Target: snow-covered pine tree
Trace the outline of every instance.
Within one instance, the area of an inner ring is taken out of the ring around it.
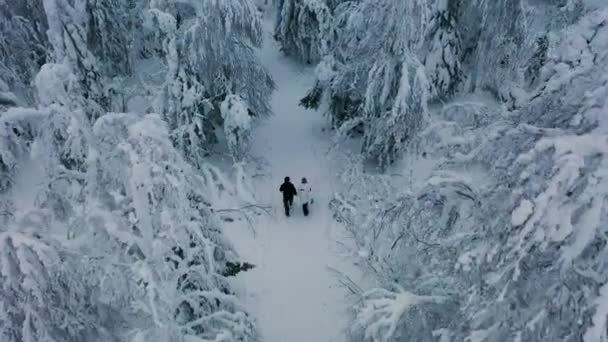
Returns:
[[[22,96],[10,82],[0,82],[2,99],[15,92],[20,97],[0,113],[0,201],[2,254],[0,258],[2,285],[1,305],[9,316],[0,323],[0,331],[9,341],[70,340],[105,341],[113,340],[156,341],[195,339],[256,341],[258,337],[253,323],[232,294],[224,277],[227,261],[237,265],[236,257],[210,210],[210,198],[218,193],[215,182],[209,182],[194,169],[173,146],[168,125],[159,115],[113,114],[105,113],[113,94],[106,92],[105,81],[114,76],[127,77],[133,55],[122,49],[124,43],[142,47],[142,40],[150,39],[149,31],[131,33],[143,24],[143,20],[130,16],[123,26],[112,22],[148,6],[146,1],[112,2],[45,0],[38,3],[48,23],[49,57],[46,64],[34,66],[22,81],[35,87],[35,109],[18,107]],[[255,108],[265,108],[268,99],[257,93],[273,83],[258,64],[240,65],[240,59],[229,53],[245,51],[254,57],[252,46],[232,42],[239,47],[217,58],[239,64],[231,68],[219,68],[222,72],[238,74],[247,80],[263,80],[261,87],[234,79],[214,79],[218,74],[205,74],[211,84],[256,99],[248,102],[247,115]],[[219,27],[229,32],[242,30],[248,19],[214,1],[226,18]],[[11,59],[2,59],[11,73],[18,69]],[[207,31],[199,28],[196,32],[190,31],[189,39]],[[238,130],[239,138],[245,139],[248,132]],[[150,57],[151,53],[142,49],[140,57]],[[13,275],[27,282],[13,281]]]
[[[381,166],[391,165],[406,148],[409,142],[425,124],[427,112],[428,90],[428,85],[423,67],[417,60],[408,58],[401,61],[383,57],[372,66],[369,74],[364,106],[365,114],[363,120],[364,134],[362,147],[364,154],[370,158],[379,162]]]
[[[0,275],[2,294],[0,301],[1,310],[0,315],[0,335],[3,341],[16,342],[95,340],[113,337],[105,332],[96,315],[95,301],[92,297],[92,282],[87,277],[86,271],[75,256],[64,253],[58,249],[57,245],[45,243],[38,238],[15,232],[2,232],[0,234]],[[9,230],[16,230],[14,226]]]
[[[46,254],[39,256],[49,260],[35,269],[37,285],[47,296],[26,296],[19,282],[2,282],[6,287],[2,293],[18,294],[17,308],[13,308],[12,297],[0,297],[14,315],[1,326],[4,331],[32,332],[32,340],[75,340],[105,341],[128,335],[134,340],[163,341],[192,336],[214,340],[219,336],[256,342],[257,334],[252,322],[232,294],[223,276],[227,262],[236,262],[236,257],[209,208],[210,185],[186,162],[171,142],[167,125],[158,115],[108,114],[101,116],[92,129],[83,111],[65,104],[73,93],[69,86],[80,86],[64,65],[46,65],[37,79],[41,102],[41,109],[13,108],[2,115],[3,141],[7,143],[0,156],[7,168],[3,174],[10,181],[3,185],[2,202],[16,209],[0,229],[8,244],[17,238],[34,240]],[[0,261],[10,269],[13,263],[11,248],[6,247]],[[73,287],[53,288],[55,276]],[[23,315],[20,308],[33,308]],[[53,310],[71,305],[58,313]]]
[[[110,101],[104,90],[103,81],[103,76],[100,72],[97,59],[91,52],[87,44],[88,24],[87,0],[79,0],[72,2],[65,0],[44,0],[43,2],[47,17],[49,28],[47,32],[48,38],[53,47],[53,53],[52,60],[58,64],[62,64],[70,68],[80,85],[81,97],[82,102],[77,105],[84,109],[89,119],[94,120],[103,114],[104,110],[109,109]]]
[[[23,166],[22,161],[27,158],[31,146],[38,131],[38,127],[37,123],[44,116],[37,111],[31,110],[26,112],[14,113],[10,110],[1,113],[0,122],[1,123],[0,130],[0,221],[3,226],[7,226],[13,219],[16,211],[14,200],[13,188],[16,182],[16,179]]]
[[[425,38],[428,10],[426,1],[418,1],[398,3],[391,1],[363,1],[357,4],[345,4],[338,18],[338,41],[331,57],[324,61],[324,67],[318,69],[320,73],[331,73],[328,75],[319,75],[318,87],[323,87],[328,94],[334,123],[350,130],[362,124],[364,132],[363,153],[384,166],[391,163],[398,152],[402,150],[415,131],[422,127],[426,113],[426,104],[428,100],[428,84],[424,71],[416,53],[423,43]],[[414,20],[402,21],[405,16]],[[321,91],[315,89],[316,94],[320,95]]]
[[[251,320],[240,307],[237,300],[231,293],[223,276],[226,262],[236,260],[233,249],[223,236],[217,222],[211,214],[206,198],[208,190],[203,180],[172,145],[167,125],[159,115],[150,114],[142,117],[130,114],[107,114],[95,124],[94,135],[98,142],[89,178],[96,181],[87,187],[94,215],[87,215],[86,220],[99,222],[94,228],[100,235],[109,237],[103,255],[118,255],[117,263],[127,263],[129,272],[139,286],[134,289],[138,297],[151,299],[137,309],[148,324],[137,327],[139,338],[158,341],[171,334],[176,336],[190,335],[212,340],[221,336],[248,341],[256,341],[257,335]]]
[[[322,57],[328,53],[335,39],[332,12],[340,1],[314,0],[275,0],[275,5],[277,13],[277,20],[275,24],[275,32],[274,37],[281,45],[283,51],[292,56],[308,64],[317,63]]]
[[[80,84],[65,65],[45,64],[37,78],[39,109],[13,107],[1,115],[2,125],[5,129],[2,133],[3,143],[0,158],[4,167],[2,178],[8,180],[0,193],[0,202],[12,209],[0,231],[3,252],[0,261],[3,265],[1,275],[4,286],[0,300],[7,316],[0,325],[3,337],[11,341],[107,340],[112,338],[113,332],[108,332],[109,325],[93,292],[98,280],[91,276],[89,266],[83,260],[84,256],[70,244],[70,228],[82,228],[74,216],[80,212],[84,201],[82,189],[85,178],[86,153],[90,142],[85,137],[88,125],[88,121],[83,111],[70,109],[74,105],[69,103],[79,92],[73,88]]]
[[[454,94],[456,87],[463,77],[463,71],[461,66],[462,50],[460,38],[456,24],[456,17],[458,13],[458,7],[460,4],[460,0],[439,0],[434,3],[434,11],[430,18],[428,37],[427,39],[428,49],[424,56],[424,63],[429,81],[431,96],[441,98]]]
[[[590,1],[569,5],[538,3],[524,9],[536,14],[560,11],[571,18],[544,24],[550,29],[539,43],[537,30],[520,31],[520,26],[503,28],[496,42],[510,40],[522,32],[521,46],[538,46],[530,51],[502,48],[491,51],[482,46],[489,59],[500,59],[506,51],[518,56],[534,56],[536,82],[510,83],[511,90],[526,86],[531,92],[530,96],[518,99],[518,110],[505,111],[500,95],[495,102],[472,97],[460,102],[450,102],[429,112],[430,124],[412,138],[416,149],[405,150],[403,166],[392,170],[407,175],[407,179],[385,175],[376,176],[363,173],[361,164],[349,171],[344,179],[350,187],[331,201],[336,217],[347,224],[359,245],[361,261],[384,285],[385,290],[373,290],[365,294],[355,309],[351,341],[399,341],[406,337],[420,341],[514,340],[521,341],[569,340],[600,341],[606,339],[606,310],[601,304],[606,299],[606,266],[605,219],[608,177],[604,153],[606,142],[606,70],[608,54],[607,4]],[[479,84],[489,85],[496,81],[496,75],[484,76],[489,70],[476,69],[465,63],[462,70]],[[513,2],[483,2],[495,14],[510,7]],[[516,70],[530,59],[517,57],[500,68]],[[528,18],[510,18],[510,23],[536,21]],[[486,26],[495,33],[496,25]],[[420,301],[430,297],[442,300]]]
[[[50,44],[46,36],[48,26],[45,12],[41,1],[37,0],[20,1],[0,0],[0,108],[7,105],[30,104],[34,102],[33,95],[30,85],[31,81],[39,69],[49,58],[49,52]]]
[[[135,29],[133,22],[142,14],[136,15],[129,11],[128,2],[124,0],[86,0],[86,11],[88,15],[87,32],[87,45],[100,64],[104,76],[111,77],[119,75],[124,77],[129,76],[132,72],[132,58],[130,50],[133,31],[128,31],[128,25]]]
[[[20,174],[31,169],[42,168],[45,176],[37,175],[35,180],[41,190],[36,199],[36,205],[46,208],[57,217],[67,218],[70,214],[73,201],[79,202],[78,192],[72,185],[82,184],[89,144],[85,128],[90,125],[83,110],[76,104],[85,102],[76,95],[80,93],[78,88],[80,83],[65,65],[45,64],[36,78],[35,83],[38,89],[37,98],[42,108],[36,109],[12,108],[2,114],[3,129],[0,157],[0,165],[2,165],[2,186],[0,191],[4,208],[14,208],[14,201],[18,194],[13,194],[13,187]],[[4,213],[5,218],[13,218],[15,212],[9,210]],[[35,160],[34,164],[30,166],[30,160]]]
[[[29,0],[17,2],[4,2],[0,4],[3,9],[1,21],[0,39],[4,42],[0,48],[0,78],[9,90],[0,89],[0,106],[5,102],[25,104],[33,104],[35,91],[31,85],[33,78],[44,63],[51,62],[68,65],[81,83],[81,90],[89,102],[88,116],[94,118],[110,108],[116,94],[112,94],[110,78],[117,76],[128,77],[132,69],[132,44],[134,35],[140,32],[131,24],[140,22],[143,0],[134,5],[134,0],[129,3],[122,1],[104,1],[92,0],[64,1]]]
[[[237,95],[246,103],[250,115],[254,117],[262,117],[270,113],[269,100],[274,84],[269,75],[259,62],[254,50],[262,42],[262,29],[258,11],[250,0],[234,0],[222,2],[206,0],[180,2],[179,6],[173,7],[170,2],[162,1],[156,2],[149,12],[151,25],[155,27],[164,39],[163,47],[168,69],[166,81],[156,106],[157,110],[163,114],[170,125],[174,142],[194,165],[201,166],[210,144],[216,140],[214,129],[223,125],[220,106],[228,95]]]
[[[553,4],[546,4],[542,2],[530,7],[526,6],[524,0],[500,1],[491,3],[483,1],[463,1],[459,4],[460,14],[456,20],[457,30],[463,42],[463,54],[464,64],[467,64],[469,78],[467,82],[469,91],[481,90],[490,92],[496,99],[513,107],[517,107],[521,101],[526,101],[526,95],[522,90],[524,64],[532,52],[531,43],[550,25],[560,23],[562,19],[551,20],[551,24],[540,22],[534,17],[546,15],[558,17],[568,17],[567,13],[554,14],[546,7],[557,7]],[[531,24],[535,29],[530,29]]]

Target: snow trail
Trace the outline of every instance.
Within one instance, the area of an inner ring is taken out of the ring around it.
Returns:
[[[261,218],[255,227],[256,234],[242,222],[227,226],[226,233],[230,237],[243,260],[254,263],[257,267],[238,276],[235,285],[247,308],[256,317],[263,340],[267,342],[345,342],[344,331],[347,323],[348,291],[338,284],[337,280],[328,267],[337,269],[349,275],[356,274],[356,268],[348,262],[335,241],[340,240],[327,205],[333,192],[335,176],[325,153],[331,142],[327,135],[322,131],[326,124],[321,112],[308,111],[298,106],[299,100],[313,84],[313,70],[291,61],[280,53],[277,45],[269,34],[260,55],[262,60],[274,77],[277,87],[272,99],[272,105],[275,115],[256,129],[253,139],[252,154],[264,158],[269,164],[269,177],[256,181],[256,195],[259,202],[273,205],[274,217]],[[285,176],[290,176],[297,188],[302,177],[307,177],[311,183],[315,202],[311,207],[311,216],[303,217],[300,201],[296,198],[290,219],[284,216],[279,188]]]

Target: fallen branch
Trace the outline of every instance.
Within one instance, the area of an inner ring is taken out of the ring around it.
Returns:
[[[271,211],[272,207],[270,206],[265,206],[259,205],[252,204],[239,208],[234,208],[230,209],[230,208],[225,209],[221,209],[213,210],[218,213],[225,212],[241,212],[250,209],[258,209],[263,211],[270,216],[272,216]]]
[[[353,295],[361,296],[363,294],[363,290],[349,277],[342,272],[332,267],[328,266],[327,267],[328,271],[334,275],[340,284],[341,285],[348,289]]]
[[[265,212],[267,216],[272,216],[272,206],[267,206],[252,204],[250,204],[240,208],[235,208],[217,209],[212,211],[216,213],[235,213],[241,215],[247,222],[248,226],[251,230],[254,237],[257,236],[257,231],[256,233],[255,227],[249,212],[256,212],[257,210]]]

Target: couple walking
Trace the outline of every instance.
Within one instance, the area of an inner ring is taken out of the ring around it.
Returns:
[[[286,216],[290,217],[290,208],[293,204],[294,196],[299,196],[303,211],[304,215],[308,217],[309,211],[309,204],[313,203],[312,192],[311,187],[306,178],[302,178],[301,183],[297,191],[295,187],[290,181],[290,177],[285,177],[284,182],[280,187],[280,190],[283,194],[283,202]]]

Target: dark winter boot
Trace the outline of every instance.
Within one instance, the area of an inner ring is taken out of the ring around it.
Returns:
[[[304,203],[306,204],[303,204],[303,212],[305,216],[308,216],[309,212],[308,203]]]

